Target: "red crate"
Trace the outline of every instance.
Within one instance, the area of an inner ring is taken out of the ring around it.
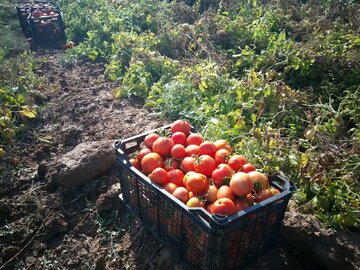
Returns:
[[[114,144],[122,193],[121,197],[132,213],[138,217],[144,226],[152,232],[160,241],[189,266],[193,269],[238,269],[250,264],[269,251],[276,245],[285,211],[293,189],[289,181],[280,176],[270,176],[270,185],[279,189],[281,193],[250,207],[231,216],[212,215],[202,208],[190,208],[171,195],[130,164],[128,156],[138,151],[146,135],[156,131],[169,129],[169,125],[158,129],[149,131],[140,135],[119,141]]]

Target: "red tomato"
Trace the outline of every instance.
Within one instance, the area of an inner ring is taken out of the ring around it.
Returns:
[[[200,145],[204,140],[201,134],[195,133],[193,133],[189,135],[186,140],[188,146],[189,145],[193,144],[197,145]]]
[[[236,206],[235,205],[233,201],[227,198],[221,198],[214,202],[211,208],[211,213],[214,214],[220,214],[229,216],[232,215],[237,212]]]
[[[202,155],[199,157],[195,158],[194,168],[196,172],[203,174],[208,177],[210,177],[215,169],[216,168],[216,164],[215,160],[211,157],[207,155]]]
[[[205,191],[208,187],[209,183],[209,179],[204,175],[200,173],[194,172],[189,172],[185,174],[183,182],[185,187],[190,191],[197,195]]]
[[[186,136],[190,133],[191,127],[190,123],[184,120],[177,120],[173,122],[170,127],[172,133],[174,134],[174,133],[179,131],[184,133]]]
[[[248,163],[246,159],[241,155],[235,155],[231,157],[230,157],[228,161],[228,165],[236,172],[237,172],[242,168],[244,164]]]
[[[172,139],[167,137],[159,137],[153,144],[152,150],[160,155],[164,157],[171,156],[171,150],[174,145],[174,143]]]
[[[238,196],[241,197],[245,196],[250,193],[253,189],[253,182],[250,177],[247,173],[240,172],[236,172],[231,178],[230,183],[230,187],[233,192]]]
[[[237,209],[237,212],[245,209],[249,207],[249,206],[246,201],[247,200],[245,200],[238,198],[236,199],[235,199],[234,203]]]
[[[42,16],[42,12],[37,10],[36,10],[32,12],[32,16],[36,19]]]
[[[172,194],[177,187],[174,183],[169,182],[165,184],[164,183],[163,187],[168,193]]]
[[[247,163],[248,164],[244,164],[241,170],[243,172],[248,173],[256,170],[255,166],[251,164]]]
[[[205,205],[204,201],[201,200],[197,197],[193,197],[191,198],[190,198],[186,204],[189,207],[203,207],[204,209]]]
[[[254,190],[257,192],[263,189],[264,189],[268,188],[269,184],[269,181],[267,177],[263,174],[259,172],[255,171],[252,171],[248,173],[248,174],[252,180],[254,184]]]
[[[151,153],[146,154],[142,159],[141,162],[141,167],[144,173],[146,174],[150,174],[154,169],[159,167],[163,167],[163,160],[161,156],[159,154],[151,152]]]
[[[160,136],[158,134],[154,133],[151,133],[149,134],[145,137],[144,142],[145,146],[149,148],[150,149],[152,149],[153,144]]]
[[[234,172],[229,165],[225,164],[221,164],[217,166],[217,167],[212,173],[212,178],[214,183],[219,186],[223,185],[224,181],[228,179],[230,181],[231,176],[235,173]]]
[[[226,140],[221,139],[214,142],[214,143],[216,147],[217,150],[222,149],[226,149],[230,154],[232,151],[232,149],[230,145]]]
[[[169,178],[169,177],[166,170],[163,168],[158,167],[160,168],[156,168],[149,174],[149,178],[154,182],[159,185],[163,185],[168,182]]]
[[[181,169],[182,169],[186,172],[193,171],[195,170],[194,167],[195,158],[193,157],[185,157],[182,161],[181,165]]]
[[[208,203],[212,203],[216,201],[217,199],[217,193],[218,191],[217,187],[213,185],[209,185],[208,189],[205,192],[206,196],[206,200]]]
[[[199,155],[208,155],[213,158],[216,152],[216,147],[214,143],[209,141],[205,141],[201,143],[199,147]]]
[[[190,157],[193,156],[197,156],[199,153],[199,146],[194,144],[190,144],[192,145],[188,145],[185,149],[186,153],[186,156]]]
[[[227,164],[228,161],[230,157],[230,152],[228,150],[224,149],[220,149],[218,150],[217,150],[214,156],[215,162],[216,160],[217,165],[222,164]]]
[[[255,194],[255,202],[260,202],[265,200],[273,196],[273,194],[270,190],[270,189],[266,188],[268,189],[264,189],[259,192]]]
[[[167,172],[169,180],[168,182],[173,183],[177,186],[183,186],[183,182],[184,174],[182,170],[178,169],[174,169]]]
[[[180,144],[186,146],[186,135],[182,132],[179,131],[174,133],[171,136],[171,137],[175,144]]]
[[[179,169],[180,167],[180,161],[176,159],[172,158],[167,158],[164,163],[164,166],[165,170],[169,171],[170,170],[175,169]]]
[[[280,194],[280,191],[277,189],[273,187],[269,187],[269,189],[273,194],[274,196]]]
[[[232,191],[229,186],[224,185],[220,187],[217,192],[217,199],[226,198],[227,198],[233,201],[235,197],[235,195]]]
[[[186,152],[185,147],[181,144],[176,144],[172,147],[171,151],[171,155],[173,158],[182,159],[186,156],[187,153]]]
[[[177,187],[172,194],[175,197],[181,201],[185,204],[186,204],[189,199],[189,192],[186,188],[182,187]]]
[[[130,159],[129,161],[131,165],[135,167],[136,169],[140,170],[140,165],[137,160],[138,159]]]
[[[141,163],[141,161],[143,157],[147,154],[152,152],[151,149],[147,148],[143,148],[145,149],[141,149],[137,156],[137,161],[140,165]]]
[[[252,206],[254,204],[255,198],[253,194],[251,193],[250,193],[246,195],[245,200],[247,202],[248,206]]]
[[[212,214],[212,210],[211,209],[214,203],[211,203],[206,206],[206,210],[211,214]]]

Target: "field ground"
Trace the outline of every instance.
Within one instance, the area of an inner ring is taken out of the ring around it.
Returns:
[[[50,186],[45,179],[40,179],[38,167],[46,168],[51,160],[74,148],[79,143],[100,140],[114,140],[130,136],[163,125],[163,121],[148,116],[148,112],[137,101],[115,100],[111,96],[113,84],[103,78],[103,64],[77,60],[71,67],[63,67],[59,62],[62,52],[52,51],[41,51],[37,53],[45,58],[40,71],[52,86],[53,91],[47,92],[48,103],[40,118],[34,121],[31,126],[8,153],[14,159],[9,159],[6,168],[2,168],[1,175],[0,197],[1,229],[0,233],[2,254],[1,259],[2,269],[167,269],[180,266],[163,246],[133,218],[121,203],[112,197],[110,207],[102,204],[99,200],[118,181],[115,169],[76,190],[59,186]],[[303,260],[302,255],[282,244],[248,269],[315,269],[311,262]]]

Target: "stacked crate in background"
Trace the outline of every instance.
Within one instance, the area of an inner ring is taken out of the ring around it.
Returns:
[[[61,12],[59,8],[54,4],[50,2],[40,1],[27,2],[28,3],[17,6],[17,11],[21,27],[24,34],[27,38],[31,38],[33,44],[39,44],[49,45],[54,43],[61,44],[65,43],[66,38],[64,30],[64,25]]]

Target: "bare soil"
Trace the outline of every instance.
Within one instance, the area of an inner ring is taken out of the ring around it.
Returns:
[[[44,92],[48,100],[40,116],[11,148],[7,150],[9,158],[0,167],[0,269],[163,269],[182,269],[180,262],[147,231],[142,227],[140,222],[131,216],[126,208],[116,196],[119,192],[117,174],[114,168],[104,175],[77,189],[66,188],[49,182],[46,175],[51,160],[71,150],[80,143],[98,140],[114,140],[131,136],[150,129],[164,125],[164,121],[156,118],[145,109],[139,100],[113,99],[116,83],[108,81],[103,77],[104,65],[98,62],[76,61],[69,65],[61,65],[62,51],[39,51],[38,55],[45,58],[40,73],[45,75],[50,87]],[[301,254],[281,242],[270,254],[260,259],[247,269],[315,269],[315,265]],[[107,197],[110,189],[114,190],[114,196]]]

